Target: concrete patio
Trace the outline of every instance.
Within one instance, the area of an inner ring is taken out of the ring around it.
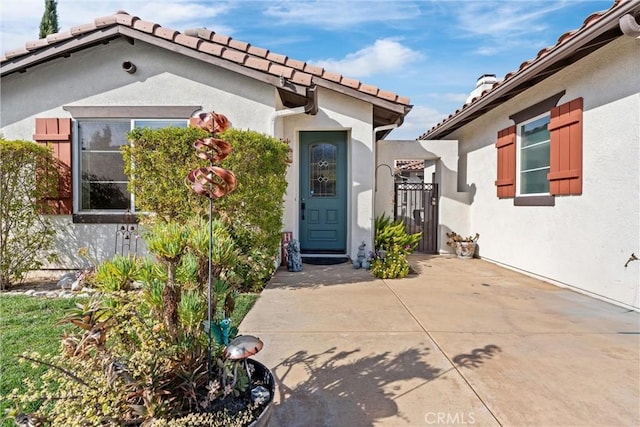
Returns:
[[[355,270],[348,264],[329,266],[304,265],[304,271],[293,274],[281,268],[241,324],[242,333],[259,336],[266,346],[255,358],[272,368],[278,383],[271,426],[418,426],[443,425],[514,426],[640,426],[640,314],[546,283],[478,259],[460,260],[454,257],[412,256],[411,262],[416,272],[405,279],[385,280],[373,278],[368,271]]]

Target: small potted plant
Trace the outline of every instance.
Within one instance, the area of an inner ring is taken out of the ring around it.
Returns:
[[[446,234],[448,238],[447,245],[455,249],[456,255],[460,258],[468,259],[473,258],[476,250],[477,242],[479,238],[479,233],[477,233],[473,236],[464,237],[452,231],[452,232]]]

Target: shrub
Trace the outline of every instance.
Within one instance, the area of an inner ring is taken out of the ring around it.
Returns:
[[[103,290],[110,291],[130,290],[136,277],[139,264],[136,258],[132,256],[115,255],[112,260],[107,260],[97,266],[93,280],[95,286]]]
[[[288,145],[280,140],[257,132],[229,129],[220,136],[231,144],[233,151],[224,161],[225,168],[233,171],[238,181],[236,190],[215,202],[218,210],[231,225],[231,231],[234,239],[244,254],[249,254],[251,249],[258,248],[272,255],[277,254],[281,238],[283,210],[283,199],[287,186],[286,178]]]
[[[408,234],[402,221],[393,221],[384,214],[376,218],[375,223],[375,240],[374,238],[375,252],[374,257],[371,263],[371,269],[373,276],[381,278],[399,278],[406,277],[409,272],[409,265],[407,257],[416,247],[421,237],[421,233]]]
[[[204,166],[208,163],[194,156],[193,142],[199,138],[205,137],[207,133],[197,128],[165,128],[159,129],[137,128],[127,134],[134,144],[123,146],[122,150],[124,155],[125,171],[129,178],[128,190],[136,196],[136,208],[140,211],[152,212],[164,221],[177,220],[185,220],[194,216],[203,215],[207,212],[208,206],[207,200],[194,193],[185,183],[185,178],[190,170],[199,166]]]
[[[370,267],[372,274],[376,277],[385,279],[402,278],[407,276],[409,272],[409,264],[403,249],[399,246],[395,246],[391,248],[391,250],[386,252],[383,258],[379,256],[373,259]]]
[[[282,228],[283,200],[287,185],[286,176],[288,145],[283,141],[254,131],[230,129],[217,136],[232,144],[232,153],[222,161],[224,168],[233,171],[238,183],[236,190],[214,201],[214,215],[228,227],[229,232],[241,254],[240,262],[235,263],[235,277],[243,289],[260,289],[273,273],[274,258],[278,254]],[[208,212],[208,198],[199,196],[185,184],[185,178],[191,169],[209,164],[195,155],[193,143],[196,139],[206,137],[207,133],[199,129],[166,128],[157,130],[145,129],[136,129],[128,133],[133,145],[124,147],[125,169],[130,178],[129,188],[136,196],[136,205],[139,210],[156,213],[159,219],[166,221],[176,220],[184,222],[193,217],[204,218]]]
[[[263,288],[265,284],[272,276],[276,268],[276,258],[272,253],[257,249],[250,249],[248,254],[243,255],[231,269],[229,280],[236,284],[241,292],[259,292]]]
[[[51,196],[57,182],[58,175],[51,151],[47,148],[28,141],[11,141],[0,139],[0,291],[13,284],[21,282],[28,271],[41,268],[44,258],[43,254],[52,248],[55,231],[51,224],[41,213],[48,213],[48,207],[42,202],[47,196]],[[55,260],[55,254],[48,255],[49,261]]]
[[[402,221],[398,220],[394,221],[383,213],[383,214],[375,219],[375,236],[374,245],[377,250],[382,250],[388,251],[398,245],[400,250],[407,254],[413,252],[417,246],[422,235],[421,232],[412,234],[408,234]]]

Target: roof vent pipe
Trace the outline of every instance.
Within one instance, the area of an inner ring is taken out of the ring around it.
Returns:
[[[626,14],[620,18],[619,21],[620,28],[623,33],[628,36],[640,39],[640,26],[634,16],[630,14]]]
[[[136,72],[137,68],[133,63],[129,61],[126,61],[122,63],[122,69],[128,73],[130,74],[134,74]]]

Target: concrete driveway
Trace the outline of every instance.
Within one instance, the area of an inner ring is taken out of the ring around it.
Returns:
[[[266,346],[255,358],[272,368],[279,384],[270,425],[286,427],[313,426],[640,426],[640,314],[572,292],[478,259],[463,260],[452,257],[412,256],[411,263],[417,273],[404,279],[382,280],[373,278],[368,271],[355,270],[348,264],[329,266],[304,265],[304,271],[295,273],[280,269],[240,326],[242,333],[259,336]]]

